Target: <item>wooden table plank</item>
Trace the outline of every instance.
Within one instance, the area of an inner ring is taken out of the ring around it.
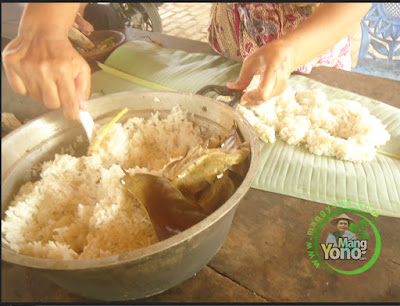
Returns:
[[[205,267],[195,275],[180,285],[173,288],[165,292],[146,299],[136,300],[135,303],[154,303],[158,302],[173,303],[207,303],[219,301],[220,302],[251,302],[266,303],[267,300],[220,274],[209,267]],[[16,303],[38,302],[47,303],[101,303],[103,302],[84,298],[69,292],[55,284],[38,273],[34,270],[2,262],[2,293],[1,302]]]
[[[332,274],[321,266],[315,268],[307,254],[306,244],[308,240],[307,231],[312,220],[326,205],[277,194],[251,189],[238,207],[233,223],[227,238],[222,248],[209,264],[209,266],[272,302],[393,302],[400,301],[400,228],[400,219],[379,216],[377,220],[382,238],[382,250],[377,262],[366,272],[351,276]]]
[[[400,82],[395,80],[382,78],[363,74],[325,67],[315,67],[309,75],[303,75],[330,86],[336,87],[341,89],[368,97],[377,100],[395,107],[400,108]]]
[[[217,302],[230,303],[267,303],[268,301],[254,292],[233,281],[228,277],[207,266],[201,270],[201,271],[181,285],[171,289],[161,294],[148,298],[135,301],[148,303],[158,302],[163,303],[213,303]]]

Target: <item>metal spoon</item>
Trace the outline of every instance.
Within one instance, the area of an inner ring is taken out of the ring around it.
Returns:
[[[94,122],[90,114],[86,111],[80,110],[79,113],[79,119],[84,128],[85,131],[89,140],[90,143],[91,141],[94,125]]]

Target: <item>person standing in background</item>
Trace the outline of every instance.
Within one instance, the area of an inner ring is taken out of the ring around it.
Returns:
[[[256,89],[246,92],[242,97],[241,104],[255,105],[263,103],[271,98],[280,94],[285,90],[291,73],[300,67],[320,60],[324,61],[332,48],[343,41],[345,45],[335,53],[342,59],[342,53],[348,54],[347,37],[354,32],[359,25],[360,21],[370,8],[371,3],[324,3],[309,9],[308,18],[305,6],[286,3],[214,3],[212,7],[209,32],[211,46],[221,54],[244,62],[238,80],[227,84],[229,88],[244,91],[250,83],[254,75],[261,75],[261,81]],[[17,38],[12,41],[2,53],[3,63],[11,86],[16,93],[30,96],[50,109],[62,107],[66,118],[75,121],[78,117],[79,107],[84,108],[90,92],[90,67],[72,46],[68,39],[68,31],[73,24],[80,7],[80,3],[28,3],[22,17]],[[345,68],[345,60],[336,63],[342,62]],[[279,11],[279,4],[283,10]]]
[[[372,3],[224,3],[213,3],[211,10],[210,23],[208,30],[208,37],[209,43],[214,50],[225,57],[244,62],[237,82],[228,83],[228,87],[239,90],[244,90],[250,83],[254,75],[261,75],[261,80],[257,89],[245,93],[242,98],[242,104],[256,105],[263,103],[269,99],[282,93],[286,88],[291,73],[296,70],[306,73],[310,72],[312,67],[325,66],[347,70],[351,69],[350,44],[350,36],[360,26],[360,22],[370,8]]]

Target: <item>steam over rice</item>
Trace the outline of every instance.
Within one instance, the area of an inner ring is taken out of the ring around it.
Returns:
[[[124,189],[119,179],[124,175],[120,165],[129,170],[130,174],[144,172],[158,174],[171,159],[184,155],[188,149],[202,141],[200,128],[193,125],[184,111],[176,106],[164,120],[157,113],[147,120],[140,118],[131,118],[124,124],[116,123],[102,142],[99,152],[92,156],[74,157],[67,154],[55,156],[54,160],[43,163],[41,180],[23,185],[8,209],[2,225],[2,241],[15,251],[30,256],[55,259],[83,259],[114,255],[150,245],[158,241],[146,212]]]

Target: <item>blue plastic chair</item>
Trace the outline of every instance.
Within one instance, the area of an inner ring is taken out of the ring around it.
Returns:
[[[357,64],[351,71],[393,79],[400,80],[400,3],[373,3],[372,6],[361,22],[362,32],[361,44]],[[382,56],[378,57],[374,54],[370,52],[371,48]]]

